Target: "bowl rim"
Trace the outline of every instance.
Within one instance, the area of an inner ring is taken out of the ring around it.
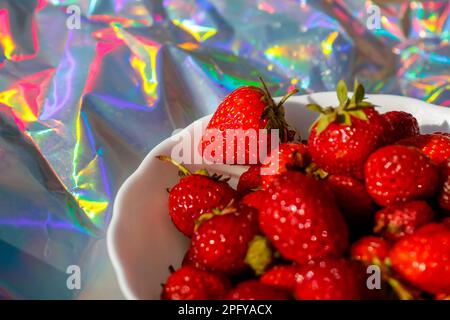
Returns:
[[[168,144],[172,142],[170,136],[155,146],[144,158],[138,167],[122,184],[119,189],[114,200],[112,217],[107,230],[106,240],[108,253],[119,284],[120,289],[126,299],[133,300],[139,299],[133,292],[126,280],[126,273],[119,257],[119,253],[117,247],[118,240],[116,236],[118,231],[118,225],[122,219],[119,208],[127,191],[139,178],[143,173],[147,163],[152,160],[156,154],[159,154],[159,150],[164,148]],[[446,109],[445,107],[431,104],[422,100],[404,96],[384,94],[367,94],[367,98],[392,98],[405,100],[405,102],[410,101],[419,107]],[[317,99],[327,99],[331,95],[335,95],[335,91],[329,91],[325,92],[319,92],[303,95],[294,96],[291,98],[294,102],[296,99],[306,99],[313,102]],[[209,114],[198,119],[193,122],[175,134],[172,138],[179,136],[189,131],[190,127],[196,124],[206,122],[213,114]]]

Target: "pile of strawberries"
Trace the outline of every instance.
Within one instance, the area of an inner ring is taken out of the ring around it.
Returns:
[[[353,96],[349,99],[346,84],[342,81],[337,85],[338,107],[307,106],[321,115],[312,126],[308,141],[299,140],[284,118],[283,100],[276,104],[264,84],[262,88],[250,86],[238,88],[223,100],[207,126],[224,132],[229,129],[279,129],[281,144],[272,150],[267,159],[258,159],[240,178],[235,191],[222,176],[209,175],[206,169],[191,173],[183,166],[164,156],[158,157],[178,165],[182,178],[169,192],[169,213],[177,229],[191,239],[191,243],[181,267],[171,273],[162,290],[163,299],[412,299],[447,299],[450,295],[450,217],[450,168],[450,133],[420,134],[417,120],[410,114],[398,111],[380,114],[375,106],[366,100],[363,85],[355,83]],[[246,143],[243,150],[229,150],[236,160],[240,152],[248,158],[252,150]],[[369,270],[379,270],[381,286],[377,285]],[[213,141],[205,134],[200,146],[201,151]],[[260,175],[263,168],[271,174]]]

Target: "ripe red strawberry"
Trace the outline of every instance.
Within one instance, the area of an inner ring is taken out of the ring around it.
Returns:
[[[340,255],[348,246],[348,229],[331,193],[323,181],[318,181],[312,177],[306,176],[299,172],[289,171],[276,177],[269,188],[259,209],[259,222],[260,228],[284,258],[296,261],[301,264],[315,258],[327,255]]]
[[[366,298],[368,293],[365,280],[366,276],[364,268],[361,264],[349,260],[328,258],[324,259],[319,262],[305,265],[300,268],[295,290],[295,298],[302,300],[358,300]]]
[[[369,155],[379,147],[384,141],[384,135],[386,124],[384,118],[374,109],[370,103],[363,101],[364,97],[364,88],[357,83],[355,93],[350,101],[347,96],[347,89],[344,82],[340,81],[337,88],[340,105],[334,109],[330,107],[325,109],[317,105],[307,105],[311,109],[320,112],[321,115],[312,128],[308,143],[308,149],[314,162],[321,168],[331,174],[338,174],[351,175],[359,179],[362,178],[364,164]]]
[[[389,245],[387,241],[381,238],[373,236],[365,236],[354,243],[351,247],[351,258],[361,262],[367,265],[371,265],[377,262],[383,262],[388,255],[389,251]]]
[[[230,187],[226,181],[221,181],[218,175],[209,176],[205,170],[201,170],[193,174],[183,166],[166,156],[158,156],[157,158],[161,160],[170,162],[178,167],[183,176],[180,180],[169,192],[169,213],[173,222],[177,229],[190,238],[194,230],[195,221],[203,214],[210,212],[214,209],[218,209],[223,208],[228,205],[231,201],[237,197],[235,190]]]
[[[226,131],[236,133],[236,130],[254,130],[257,139],[252,142],[259,141],[259,129],[278,129],[281,141],[287,141],[292,133],[284,117],[284,110],[283,103],[292,95],[299,91],[295,90],[289,93],[277,104],[273,100],[263,81],[263,89],[252,86],[244,86],[235,90],[228,95],[218,107],[210,121],[200,144],[201,153],[205,159],[214,162],[218,162],[232,164],[254,164],[260,162],[259,142],[257,148],[253,148],[251,140],[243,138],[239,140],[235,144],[235,138],[230,135],[227,136]],[[216,140],[219,133],[223,139],[222,150],[214,145],[218,143]],[[266,152],[270,149],[270,137],[267,137],[267,143],[268,149],[262,151]],[[257,162],[252,161],[257,158]],[[226,161],[228,159],[232,161]]]
[[[274,177],[289,170],[297,170],[305,168],[310,162],[309,156],[307,153],[307,149],[306,145],[298,143],[281,143],[278,148],[272,150],[268,157],[261,168],[261,180],[263,189],[267,189],[273,181]]]
[[[373,214],[375,211],[375,204],[367,192],[363,183],[352,177],[344,175],[330,175],[326,181],[332,190],[339,207],[351,229],[360,229],[364,226],[371,225],[373,218]]]
[[[196,265],[194,260],[193,259],[193,251],[191,247],[186,251],[186,252],[183,258],[181,266],[194,266]],[[205,268],[198,267],[196,268],[203,269]]]
[[[255,189],[260,188],[261,184],[260,165],[253,165],[248,168],[249,169],[240,176],[237,187],[237,191],[240,195],[244,195]]]
[[[439,183],[439,179],[437,169],[433,164],[428,157],[415,148],[405,146],[395,145],[381,148],[372,154],[367,161],[365,167],[365,183],[368,192],[379,205],[386,206],[398,203],[410,201],[416,199],[425,199],[433,196]]]
[[[246,195],[242,198],[241,202],[251,207],[255,208],[259,210],[266,194],[263,190],[257,190]]]
[[[287,291],[292,292],[294,291],[297,283],[297,278],[299,275],[298,271],[300,267],[293,265],[277,265],[272,268],[265,273],[261,276],[260,281],[265,284]]]
[[[442,135],[450,138],[450,133],[444,132],[436,132],[432,134],[441,135]]]
[[[257,213],[256,209],[249,207],[244,204],[240,204],[235,208],[226,208],[222,212],[215,214],[208,220],[202,222],[192,237],[191,248],[192,246],[192,260],[200,265],[207,270],[216,271],[232,274],[245,270],[246,266],[245,260],[250,241],[254,238],[257,232]]]
[[[448,158],[450,157],[450,137],[446,135],[441,133],[435,134],[425,134],[416,136],[398,141],[397,144],[402,145],[411,146],[415,147],[419,149],[432,160],[435,164],[439,165]]]
[[[191,266],[184,266],[179,269],[170,275],[166,283],[163,287],[161,298],[165,300],[196,300],[219,299],[223,299],[231,287],[229,281],[223,276],[216,273],[199,270]]]
[[[440,207],[446,211],[450,212],[450,158],[448,158],[440,164],[440,173],[442,181],[442,185],[440,189],[439,200],[438,198]]]
[[[374,232],[378,233],[391,240],[397,240],[399,239],[407,234],[411,234],[419,227],[432,221],[434,217],[434,213],[430,206],[424,201],[410,201],[412,202],[401,203],[387,207],[377,212],[375,216],[375,224]]]
[[[226,298],[228,300],[288,300],[290,297],[288,293],[284,291],[278,289],[264,284],[256,280],[249,280],[239,284],[233,289],[229,292]]]
[[[439,294],[450,294],[450,229],[441,224],[432,223],[418,229],[413,235],[407,235],[401,239],[395,244],[390,253],[390,259],[392,267],[396,271],[406,280],[410,283],[430,293]]]
[[[382,115],[386,121],[387,125],[385,135],[385,144],[391,144],[399,140],[415,136],[420,134],[420,131],[417,119],[411,114],[406,112],[398,111],[392,111],[386,113]]]
[[[442,224],[446,227],[450,229],[450,217],[448,218],[446,218],[441,221]]]

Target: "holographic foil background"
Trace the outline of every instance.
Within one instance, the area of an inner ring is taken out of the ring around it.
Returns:
[[[270,0],[90,0],[71,1],[45,0],[0,0],[0,298],[121,298],[105,248],[105,234],[111,214],[114,197],[120,185],[135,169],[150,149],[177,129],[214,110],[221,98],[238,85],[257,83],[257,76],[262,74],[277,96],[296,86],[304,92],[333,90],[339,78],[351,81],[356,75],[369,91],[405,95],[450,107],[450,1],[386,1],[338,0],[334,1]],[[83,290],[67,290],[65,269],[72,264],[80,265]],[[77,5],[82,14],[80,29],[69,29],[66,23],[73,15],[65,10],[71,5]],[[372,30],[367,23],[374,5],[378,5],[381,15],[380,28]]]

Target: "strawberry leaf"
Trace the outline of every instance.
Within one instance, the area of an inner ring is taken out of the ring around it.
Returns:
[[[351,126],[352,122],[351,121],[351,117],[349,113],[347,112],[342,112],[344,113],[339,114],[338,118],[338,122],[341,124],[348,125],[346,126]]]
[[[339,101],[341,105],[345,104],[348,99],[348,92],[347,87],[344,81],[345,80],[340,80],[337,86],[336,92],[337,90],[337,96]]]
[[[370,107],[374,107],[375,106],[371,103],[367,101],[362,101],[358,103],[358,107],[361,109],[362,108]]]
[[[359,83],[358,79],[355,77],[354,81],[354,85],[353,90],[355,93],[357,86],[358,88]]]
[[[322,107],[316,104],[308,104],[306,107],[311,110],[316,112],[323,113],[324,111]]]
[[[368,117],[367,116],[363,110],[354,110],[348,113],[352,114],[350,115],[353,116],[364,121],[368,121]]]
[[[316,129],[316,133],[319,134],[325,130],[329,125],[330,124],[336,120],[337,116],[338,115],[334,112],[332,113],[326,114],[324,115],[318,120]]]
[[[360,84],[359,83],[355,90],[354,95],[356,103],[362,102],[364,98],[365,94],[365,92],[364,87]]]

